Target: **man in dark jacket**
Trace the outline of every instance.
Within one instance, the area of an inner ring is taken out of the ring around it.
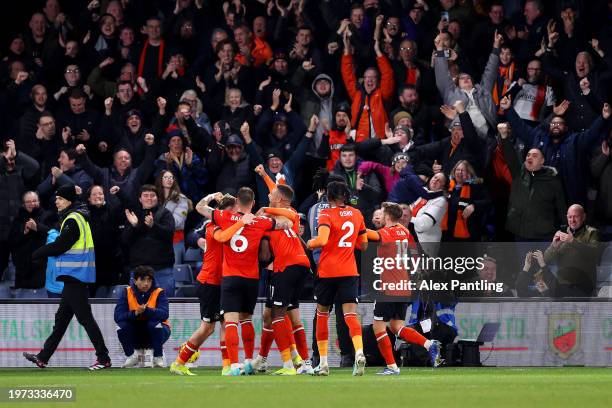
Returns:
[[[252,170],[256,165],[245,151],[243,140],[237,135],[233,134],[227,139],[225,153],[224,155],[221,151],[217,151],[216,154],[225,156],[222,160],[217,178],[216,189],[221,192],[233,195],[235,195],[240,188],[251,184],[253,179],[253,174]]]
[[[139,356],[135,349],[153,348],[153,367],[165,367],[163,351],[163,344],[169,339],[171,332],[168,321],[169,313],[169,303],[165,291],[156,285],[154,278],[155,272],[150,266],[137,266],[134,271],[134,281],[120,295],[114,313],[114,319],[118,327],[117,334],[127,358],[122,367],[127,368],[135,367],[139,362]]]
[[[442,167],[434,169],[442,171],[448,175],[456,163],[461,160],[466,160],[472,164],[476,170],[477,174],[482,174],[488,161],[488,157],[485,140],[478,135],[469,114],[465,109],[463,102],[457,101],[453,108],[449,108],[451,118],[455,111],[458,115],[451,124],[450,131],[450,136],[438,141],[415,147],[408,151],[412,163],[418,164],[424,162]]]
[[[268,194],[271,190],[266,185],[264,178],[264,173],[271,178],[274,182],[278,182],[280,177],[284,177],[285,183],[295,190],[298,188],[298,176],[304,163],[307,150],[312,145],[313,135],[313,131],[309,130],[299,143],[297,147],[285,163],[282,158],[282,154],[276,149],[267,149],[262,157],[258,150],[257,144],[251,139],[248,125],[246,121],[241,130],[246,142],[246,150],[250,157],[252,162],[257,163],[256,172],[259,176],[256,181],[257,182],[258,206],[267,206],[269,202]],[[313,121],[311,127],[316,126]]]
[[[596,70],[592,56],[587,52],[581,52],[576,55],[574,72],[563,71],[558,60],[553,57],[552,47],[555,45],[549,40],[548,48],[542,57],[542,67],[545,72],[562,84],[564,98],[571,102],[567,114],[568,128],[573,131],[585,131],[595,121],[605,100],[612,76],[612,57],[604,55],[601,50],[602,61],[605,69]]]
[[[77,156],[76,150],[71,148],[64,148],[61,151],[57,160],[58,166],[52,167],[50,173],[42,183],[38,184],[37,191],[44,203],[50,202],[54,202],[53,192],[59,187],[68,184],[78,186],[81,190],[81,194],[87,192],[93,183],[92,179],[80,166],[76,164]]]
[[[76,151],[79,156],[78,162],[82,167],[93,179],[94,183],[102,185],[105,191],[109,191],[112,186],[119,186],[130,200],[134,199],[140,187],[150,176],[153,172],[157,149],[154,143],[155,137],[151,134],[146,134],[145,141],[147,148],[143,161],[140,166],[133,168],[130,153],[124,149],[120,149],[115,152],[113,156],[113,166],[110,168],[101,168],[97,166],[91,161],[86,153],[85,145],[81,144],[76,147]],[[112,204],[119,204],[115,202]]]
[[[372,218],[372,214],[376,206],[382,199],[383,189],[375,173],[373,172],[366,176],[364,176],[357,172],[360,162],[357,158],[356,149],[354,145],[344,145],[341,149],[340,158],[334,167],[332,174],[340,176],[345,180],[351,193],[350,202],[349,204],[359,209],[362,213],[368,227],[373,229]]]
[[[312,116],[315,115],[319,118],[319,122],[315,128],[313,138],[314,142],[308,153],[314,154],[320,146],[324,131],[324,125],[330,127],[334,122],[334,107],[336,103],[334,96],[335,91],[334,86],[333,79],[329,76],[325,74],[318,74],[312,82],[310,90],[306,91],[307,87],[303,87],[303,94],[298,96],[301,103],[300,115],[305,126],[310,126]]]
[[[542,151],[536,148],[529,149],[524,164],[520,166],[510,138],[502,139],[504,154],[513,178],[510,197],[509,207],[506,224],[506,229],[514,234],[516,241],[550,241],[565,216],[566,204],[561,183],[554,168],[544,166],[545,159]]]
[[[94,161],[99,165],[103,165],[110,155],[108,150],[109,146],[114,146],[115,142],[108,139],[111,134],[100,129],[101,123],[99,112],[86,108],[86,96],[82,90],[75,88],[69,94],[69,108],[61,111],[57,119],[58,125],[60,129],[68,128],[70,133],[70,138],[74,144],[82,143],[87,147]]]
[[[57,279],[64,282],[64,286],[60,304],[55,316],[55,323],[52,332],[46,341],[42,350],[37,354],[23,353],[25,358],[40,368],[44,368],[55,351],[65,333],[72,318],[76,315],[78,322],[83,326],[96,350],[97,360],[89,369],[98,370],[111,367],[111,361],[99,327],[94,318],[88,299],[88,292],[87,285],[95,282],[96,277],[94,247],[92,236],[88,221],[89,213],[86,207],[76,202],[76,191],[74,186],[66,185],[59,188],[56,193],[56,205],[61,221],[60,233],[56,240],[36,250],[31,257],[35,260],[52,256],[56,257]]]
[[[598,149],[590,164],[591,174],[597,184],[598,195],[596,200],[595,217],[598,225],[612,225],[612,162],[610,152],[612,145],[612,128],[608,134],[607,139],[602,142],[600,149]]]
[[[45,225],[44,216],[44,212],[40,206],[39,196],[36,192],[30,191],[23,194],[23,205],[19,210],[19,212],[12,225],[10,234],[12,245],[12,257],[15,268],[15,288],[34,289],[44,288],[45,284],[46,259],[32,260],[32,253],[37,249],[45,245],[47,237],[47,232],[49,228]]]
[[[38,173],[39,167],[38,163],[26,154],[17,151],[13,140],[8,140],[2,147],[0,154],[0,281],[7,265],[11,246],[9,242],[10,236],[9,234],[11,225],[19,210],[23,193],[26,191],[26,184]]]
[[[122,242],[128,249],[128,264],[131,269],[144,264],[150,265],[155,270],[155,279],[168,296],[174,296],[175,282],[172,269],[174,262],[173,237],[175,226],[174,219],[171,213],[164,208],[158,206],[158,194],[156,188],[151,185],[143,185],[140,189],[139,200],[140,204],[134,212],[126,208],[125,213],[128,222],[121,236]]]
[[[605,103],[600,116],[596,117],[586,132],[568,132],[565,118],[558,116],[553,117],[548,128],[532,128],[526,125],[511,106],[510,98],[504,98],[500,104],[500,108],[506,111],[506,115],[516,135],[528,146],[536,148],[543,152],[547,165],[555,167],[559,173],[568,202],[582,204],[586,203],[587,181],[587,175],[586,158],[590,153],[605,136],[603,129],[608,124],[612,110],[609,105]]]

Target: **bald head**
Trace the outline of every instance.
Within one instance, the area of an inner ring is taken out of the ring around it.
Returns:
[[[584,223],[586,216],[585,210],[581,205],[577,204],[572,204],[568,209],[567,213],[567,217],[568,227],[572,230],[576,230],[582,227]]]

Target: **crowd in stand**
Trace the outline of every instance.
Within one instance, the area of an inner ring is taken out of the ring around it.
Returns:
[[[128,282],[129,272],[141,264],[153,267],[157,283],[174,296],[173,266],[183,264],[187,248],[201,246],[202,217],[193,209],[202,198],[213,192],[235,194],[242,185],[256,190],[258,207],[269,204],[265,176],[295,189],[294,207],[303,215],[306,238],[316,230],[318,210],[326,205],[325,186],[331,180],[345,181],[351,190],[350,204],[362,211],[368,228],[380,227],[380,204],[385,201],[401,202],[420,242],[547,242],[542,251],[528,251],[522,273],[519,266],[502,280],[520,296],[596,295],[596,284],[562,265],[612,236],[612,119],[612,1],[574,0],[487,1],[483,0],[232,0],[119,0],[89,2],[44,0],[18,33],[10,33],[0,52],[0,282],[10,263],[15,271],[13,290],[44,290],[51,296],[61,293],[46,260],[31,255],[59,231],[60,220],[54,203],[57,189],[73,185],[91,226],[96,258],[96,282],[90,293],[106,297],[113,286]],[[496,280],[490,267],[477,275]],[[556,275],[547,266],[558,263]]]

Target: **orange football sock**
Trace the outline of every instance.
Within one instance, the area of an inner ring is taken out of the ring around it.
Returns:
[[[239,340],[238,331],[238,326],[236,322],[226,322],[225,327],[225,339],[227,350],[228,356],[231,364],[236,364],[239,362],[238,357]]]
[[[245,359],[252,359],[254,352],[255,334],[254,327],[251,320],[249,319],[240,321],[241,335],[244,348]]]
[[[378,347],[381,354],[385,360],[385,362],[388,366],[395,364],[395,361],[391,344],[390,340],[386,331],[378,333],[375,334],[377,342]]]
[[[415,330],[411,328],[407,327],[401,327],[397,333],[397,336],[409,343],[421,345],[423,348],[427,339]]]
[[[291,346],[289,332],[287,328],[285,320],[282,318],[278,318],[272,321],[272,325],[274,333],[274,338],[278,347],[280,351],[283,362],[291,361]]]
[[[262,328],[262,332],[260,340],[260,344],[259,355],[263,357],[268,357],[269,351],[274,340],[273,330],[269,328]]]
[[[321,312],[317,311],[316,314],[317,318],[316,325],[316,337],[319,354],[320,357],[327,357],[328,353],[328,345],[329,331],[328,327],[329,313],[327,312]]]
[[[198,349],[198,346],[195,345],[188,341],[187,341],[180,351],[178,357],[177,355],[176,362],[179,364],[184,365]]]
[[[293,326],[293,333],[296,343],[297,348],[300,355],[303,360],[307,360],[309,357],[309,353],[306,336],[305,331],[303,325],[299,324],[300,325]]]
[[[356,314],[357,313],[344,313],[344,318],[347,325],[349,329],[349,333],[350,335],[356,352],[363,351],[362,329],[359,321]]]
[[[230,366],[230,361],[227,350],[226,344],[224,340],[220,340],[220,346],[222,358],[222,367],[226,368],[224,367]]]

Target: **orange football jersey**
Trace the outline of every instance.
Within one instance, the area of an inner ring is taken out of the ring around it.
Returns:
[[[322,278],[328,278],[348,276],[357,276],[358,272],[354,252],[360,236],[367,233],[363,217],[359,210],[350,206],[325,208],[319,213],[318,227],[327,226],[331,229],[327,244],[322,249],[318,267],[318,275]]]
[[[244,226],[228,241],[223,244],[223,263],[222,276],[238,276],[253,279],[259,279],[259,267],[258,260],[260,241],[267,231],[274,229],[276,223],[273,219],[265,217],[255,217],[253,224]],[[212,218],[213,222],[219,226],[216,228],[226,229],[241,219],[242,214],[236,212],[224,210],[222,211],[214,210]]]
[[[196,279],[203,284],[220,285],[221,283],[223,256],[222,248],[223,244],[217,241],[212,237],[216,226],[212,221],[206,225],[205,230],[206,250],[204,254],[203,263],[200,271]]]
[[[273,270],[274,273],[281,272],[285,270],[287,266],[296,265],[304,266],[309,268],[310,264],[309,260],[305,252],[298,234],[300,221],[298,213],[292,208],[293,215],[290,220],[292,221],[293,225],[291,230],[277,230],[271,231],[266,234],[269,238],[272,251],[274,255]]]
[[[384,268],[380,278],[383,283],[399,283],[403,281],[407,281],[411,278],[408,269],[403,265],[407,264],[411,268],[410,260],[412,251],[415,247],[414,241],[408,229],[400,224],[389,227],[383,227],[377,231],[380,238],[377,254],[378,258],[387,258],[396,259],[399,257],[402,261],[402,267],[395,266],[390,268]],[[411,292],[407,290],[386,290],[384,294],[392,296],[409,296]]]

